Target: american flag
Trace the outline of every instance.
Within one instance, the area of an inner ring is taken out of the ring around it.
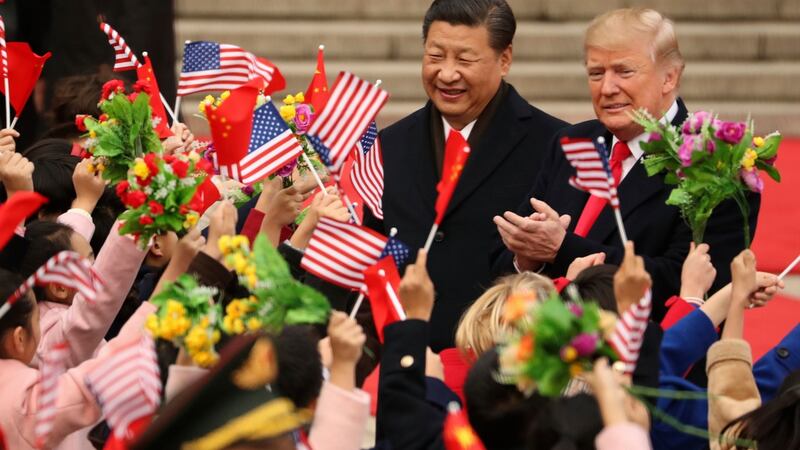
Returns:
[[[645,332],[652,307],[651,294],[649,290],[641,300],[622,313],[616,324],[614,332],[609,342],[621,361],[625,364],[625,374],[632,375],[636,367]]]
[[[318,277],[340,286],[356,290],[361,289],[364,282],[364,270],[378,261],[386,246],[388,238],[362,226],[345,223],[323,217],[319,222],[312,236],[301,262],[301,267]]]
[[[69,349],[66,342],[61,342],[52,346],[42,357],[41,367],[39,371],[39,383],[40,389],[36,419],[35,432],[37,448],[43,448],[49,434],[53,428],[55,416],[57,411],[56,404],[58,397],[59,378],[66,370],[66,359],[69,354]]]
[[[236,46],[203,41],[187,43],[184,48],[183,63],[179,81],[177,95],[182,96],[198,92],[234,89],[254,78],[261,77],[269,84],[275,79],[277,84],[285,83],[282,76],[275,65],[263,58],[258,57]],[[276,87],[272,90],[283,89],[282,85]]]
[[[382,89],[347,72],[341,72],[333,86],[330,98],[324,109],[316,118],[308,131],[307,136],[322,159],[332,172],[338,173],[342,165],[362,135],[388,99],[388,93]]]
[[[566,158],[576,170],[576,175],[570,178],[569,183],[576,188],[586,191],[597,197],[608,199],[614,209],[619,209],[619,201],[615,182],[608,161],[608,154],[604,144],[596,144],[590,139],[563,137],[560,142]]]
[[[82,257],[78,253],[70,251],[62,251],[51,258],[33,274],[14,292],[0,309],[0,318],[2,318],[16,301],[23,296],[35,285],[41,285],[47,283],[54,283],[69,288],[75,289],[89,301],[95,301],[98,292],[104,287],[103,282],[93,270],[90,262]]]
[[[115,63],[112,71],[124,71],[136,69],[141,66],[136,56],[129,47],[123,38],[119,34],[118,32],[105,22],[100,22],[100,29],[107,35],[109,44],[112,45],[115,51]]]
[[[153,414],[159,405],[162,388],[154,341],[148,335],[143,335],[138,339],[134,339],[127,343],[116,348],[114,354],[86,375],[85,381],[89,389],[97,399],[106,420],[117,436],[124,436],[129,424],[140,418]]]
[[[377,219],[383,219],[382,204],[382,198],[384,186],[384,178],[381,146],[378,137],[377,126],[373,120],[356,145],[357,149],[354,163],[350,172],[350,178],[354,188]]]
[[[285,166],[301,154],[302,148],[299,142],[289,127],[283,120],[275,107],[270,101],[254,111],[252,130],[247,155],[242,158],[238,164],[228,165],[220,165],[219,169],[221,174],[240,181],[245,184],[251,184],[259,181]]]
[[[380,259],[386,256],[392,256],[397,267],[401,267],[405,266],[409,259],[411,254],[409,247],[404,243],[395,237],[389,237],[385,247],[379,258]]]
[[[0,15],[0,64],[2,67],[2,74],[3,78],[8,79],[8,58],[6,40],[6,30],[3,17]]]

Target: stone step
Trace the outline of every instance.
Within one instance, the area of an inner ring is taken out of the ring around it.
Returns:
[[[176,21],[176,36],[179,49],[185,40],[207,40],[238,45],[256,54],[269,58],[310,60],[314,58],[319,43],[326,44],[326,59],[376,59],[393,60],[408,59],[419,60],[422,54],[421,25],[419,20],[391,21],[387,20],[371,21],[346,20],[316,21],[288,21],[249,19],[228,20],[201,18],[186,18]],[[676,25],[682,52],[687,60],[759,60],[800,59],[800,26],[796,23],[770,22],[737,22],[715,23],[686,22]],[[514,45],[514,56],[517,61],[567,60],[576,62],[582,58],[582,45],[586,22],[527,22],[519,22]]]
[[[764,102],[754,101],[740,102],[718,101],[695,101],[686,96],[688,107],[694,111],[705,110],[717,112],[723,120],[746,120],[748,115],[753,118],[758,134],[765,134],[778,129],[786,136],[800,136],[800,105],[795,102]],[[532,103],[539,108],[570,123],[575,123],[595,118],[590,101],[585,101],[540,101]],[[424,101],[404,101],[390,100],[381,111],[378,121],[379,127],[383,128],[423,106]],[[207,136],[209,132],[205,120],[195,115],[200,97],[192,96],[182,103],[182,118],[197,135]]]
[[[554,20],[559,21],[591,18],[602,12],[625,6],[644,5],[654,8],[675,20],[790,20],[800,18],[800,0],[591,0],[508,0],[517,19]],[[176,12],[179,17],[214,17],[278,19],[294,20],[310,18],[317,19],[413,19],[420,22],[430,4],[431,0],[294,0],[290,2],[255,0],[227,0],[223,3],[216,0],[176,0]]]
[[[687,98],[698,100],[759,101],[774,101],[797,102],[800,109],[800,62],[765,62],[753,63],[731,62],[693,62],[687,65],[681,84],[681,94]],[[548,100],[552,101],[571,100],[583,101],[588,98],[587,78],[582,63],[570,62],[514,63],[508,79],[524,97],[534,101]],[[420,80],[420,63],[415,61],[386,62],[352,61],[331,61],[325,64],[331,86],[340,70],[348,70],[360,77],[372,81],[382,78],[384,87],[395,100],[420,100],[426,98]],[[286,92],[297,92],[306,88],[314,69],[314,61],[310,58],[305,62],[273,60],[278,66],[288,83]]]

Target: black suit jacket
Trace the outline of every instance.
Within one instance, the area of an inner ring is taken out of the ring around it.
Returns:
[[[664,184],[663,173],[649,178],[644,167],[639,161],[624,178],[618,188],[620,208],[628,238],[635,242],[636,253],[644,257],[646,267],[653,280],[653,320],[660,321],[666,311],[664,303],[670,296],[679,294],[681,270],[692,236],[677,207],[664,204],[674,186]],[[569,185],[568,180],[576,172],[565,158],[559,142],[560,136],[595,138],[602,135],[611,143],[611,133],[596,119],[564,128],[551,143],[549,155],[531,192],[518,208],[517,213],[522,216],[529,216],[533,211],[527,198],[535,197],[546,202],[560,214],[570,214],[573,220],[554,261],[545,265],[544,272],[551,277],[564,276],[568,267],[575,258],[598,252],[606,252],[606,263],[620,264],[624,251],[617,229],[612,208],[606,206],[585,238],[572,233],[589,195]],[[712,292],[730,282],[730,261],[744,248],[742,216],[735,202],[731,200],[722,203],[715,210],[707,225],[704,241],[710,245],[712,261],[718,272]],[[492,262],[494,273],[498,275],[513,271],[513,253],[507,250],[496,232]],[[749,195],[751,239],[754,234],[760,203],[760,195]],[[672,124],[681,124],[687,117],[687,109],[679,98],[679,110]]]
[[[428,256],[428,270],[435,286],[437,297],[431,320],[431,348],[436,351],[453,346],[455,328],[462,313],[492,282],[488,257],[495,229],[492,219],[495,215],[516,207],[522,200],[535,179],[546,153],[546,145],[566,123],[539,110],[527,103],[510,85],[507,93],[478,144],[474,146]],[[436,168],[430,124],[432,104],[428,102],[426,106],[382,131],[380,135],[383,153],[385,186],[382,199],[384,220],[380,221],[365,210],[365,225],[385,234],[394,226],[399,232],[397,237],[414,249],[422,248],[433,223],[435,215],[434,206],[437,196],[436,186],[439,180]]]

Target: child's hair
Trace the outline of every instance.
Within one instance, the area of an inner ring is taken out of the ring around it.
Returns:
[[[61,251],[68,250],[72,250],[71,238],[74,232],[70,227],[56,222],[38,220],[31,223],[26,227],[25,238],[28,242],[28,249],[21,259],[19,272],[25,279],[31,275],[51,258]],[[38,297],[41,292],[36,291]]]
[[[90,241],[90,245],[95,255],[99,254],[119,215],[125,210],[124,206],[111,188],[107,188],[100,198],[92,214],[93,222],[95,226],[95,230]]]
[[[514,385],[502,384],[497,380],[498,366],[498,356],[496,350],[488,349],[477,360],[470,370],[464,385],[464,393],[469,421],[486,448],[522,448],[532,424],[538,419],[539,412],[546,406],[548,400],[536,393],[527,399]]]
[[[16,302],[0,320],[0,338],[4,335],[6,331],[13,329],[17,327],[22,327],[30,331],[32,316],[35,306],[35,302],[31,297],[29,292]],[[4,304],[23,282],[23,278],[12,272],[0,268],[0,305]]]
[[[601,264],[584,269],[575,279],[572,283],[577,289],[582,299],[589,301],[596,301],[602,309],[618,313],[617,305],[614,290],[613,282],[614,274],[618,271],[618,266],[610,264]]]
[[[46,139],[25,150],[24,154],[34,165],[34,170],[32,178],[35,191],[47,197],[49,201],[41,207],[40,214],[47,215],[60,214],[69,210],[76,196],[72,178],[76,165],[80,162],[80,158],[70,155],[71,144],[67,141],[59,139]]]
[[[97,105],[104,83],[110,77],[98,74],[90,75],[77,75],[64,78],[58,81],[55,86],[47,118],[50,127],[45,136],[67,139],[73,139],[78,137],[82,134],[75,126],[75,116],[80,113],[98,117],[101,113]]]
[[[727,424],[720,434],[723,440],[727,437],[735,437],[739,439],[755,441],[759,450],[776,450],[800,448],[800,371],[794,371],[785,378],[776,396],[771,400],[752,411]],[[737,446],[737,449],[750,448]]]
[[[456,330],[455,340],[456,346],[464,355],[471,354],[477,357],[493,347],[504,327],[502,320],[503,309],[507,298],[514,293],[529,292],[537,293],[542,292],[549,293],[554,291],[553,281],[546,277],[530,272],[525,272],[499,278],[494,285],[484,292],[463,314]]]
[[[593,450],[596,436],[603,430],[603,423],[598,403],[595,398],[587,394],[579,394],[572,397],[560,397],[549,399],[548,404],[544,407],[531,427],[527,439],[527,450],[553,450],[557,449],[586,450]]]
[[[285,326],[275,340],[277,358],[279,369],[275,386],[280,393],[288,398],[299,408],[307,408],[319,396],[323,382],[321,357],[318,348],[318,338],[314,334],[310,326]]]

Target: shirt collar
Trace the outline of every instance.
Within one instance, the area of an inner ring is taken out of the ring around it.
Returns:
[[[649,137],[649,133],[645,132],[626,142],[633,156],[637,161],[644,153],[639,145]],[[663,123],[671,123],[677,115],[679,107],[676,99],[671,106],[660,120]],[[612,136],[612,148],[619,140],[616,136]]]
[[[459,130],[465,140],[468,140],[469,136],[477,121],[476,119],[469,123],[460,130]],[[444,131],[444,135],[445,143],[450,133],[450,130],[453,128],[443,116],[442,119]]]

